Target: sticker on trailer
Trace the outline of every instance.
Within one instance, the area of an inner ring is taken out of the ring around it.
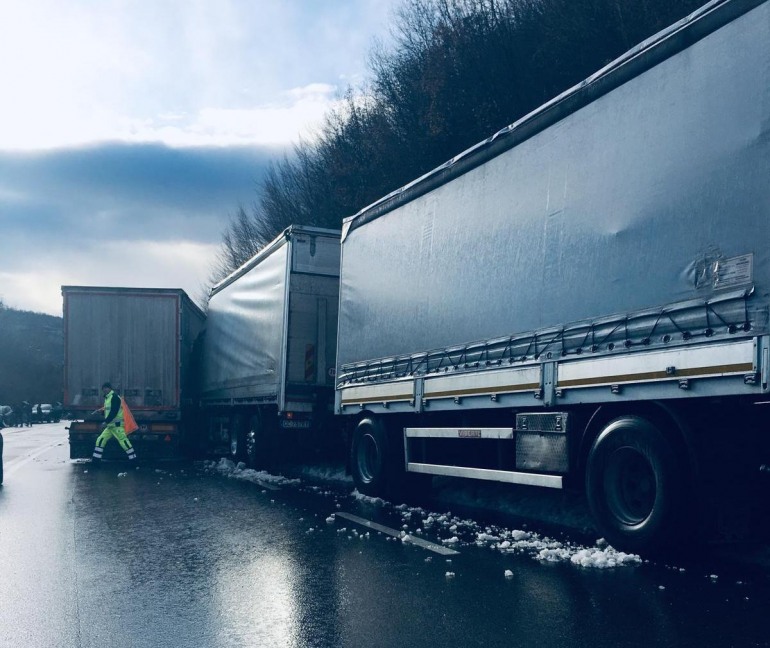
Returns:
[[[743,255],[723,260],[717,260],[714,265],[714,288],[718,289],[731,288],[752,283],[753,279],[753,253]]]

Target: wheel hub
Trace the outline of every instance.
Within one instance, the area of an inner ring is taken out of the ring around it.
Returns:
[[[648,459],[634,448],[624,447],[616,450],[609,456],[604,482],[604,491],[607,495],[607,504],[612,514],[622,523],[630,526],[637,525],[645,521],[653,511],[657,493],[654,471]]]

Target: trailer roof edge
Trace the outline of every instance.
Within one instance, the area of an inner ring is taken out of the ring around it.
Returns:
[[[257,265],[266,257],[290,240],[292,236],[304,234],[312,235],[327,236],[333,238],[340,238],[341,234],[340,230],[300,225],[290,225],[274,239],[248,260],[212,287],[209,294],[209,298],[213,296]]]

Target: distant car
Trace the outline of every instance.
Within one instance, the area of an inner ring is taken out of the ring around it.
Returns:
[[[35,404],[32,409],[32,421],[40,423],[46,422],[59,422],[61,417],[61,413],[54,410],[53,405],[44,403],[42,404]]]
[[[12,407],[7,405],[0,405],[0,421],[7,427],[11,427],[15,425],[15,415],[14,411]]]

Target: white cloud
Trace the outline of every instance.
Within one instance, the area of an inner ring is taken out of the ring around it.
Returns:
[[[278,146],[312,136],[315,130],[322,122],[325,114],[337,103],[337,87],[327,84],[312,84],[306,87],[291,89],[282,95],[283,100],[267,105],[250,108],[204,108],[192,116],[179,113],[159,116],[155,119],[133,121],[118,138],[132,142],[149,142],[160,141],[172,146],[232,146],[257,144]]]
[[[40,269],[30,269],[23,271],[14,271],[0,272],[0,298],[6,306],[61,316],[62,312],[60,288],[57,284],[56,273],[53,269],[41,272]]]
[[[11,0],[0,3],[0,91],[5,99],[0,105],[0,149],[44,149],[106,140],[155,141],[176,145],[285,144],[308,134],[332,104],[335,94],[351,79],[361,79],[365,71],[365,59],[372,36],[385,28],[383,20],[394,0],[343,0],[333,3],[312,3],[301,0],[209,0],[125,3],[120,0],[107,0],[96,4],[82,0],[63,3],[52,0]]]
[[[335,105],[337,88],[324,84],[314,84],[311,91],[304,89],[292,89],[283,94],[285,101],[248,108],[203,108],[195,113],[164,113],[148,118],[134,118],[115,112],[92,108],[87,119],[63,105],[57,114],[49,115],[39,109],[27,113],[25,122],[18,114],[15,119],[10,110],[0,110],[0,114],[6,113],[7,121],[0,120],[0,149],[43,149],[71,146],[93,141],[121,141],[135,143],[159,142],[172,146],[201,146],[284,145],[310,136],[322,121],[325,114]]]
[[[139,287],[182,288],[196,302],[201,297],[219,245],[184,241],[135,241],[128,245],[119,241],[106,243],[98,248],[80,246],[76,249],[64,247],[46,251],[43,255],[32,257],[0,272],[0,297],[7,306],[57,315],[62,313],[61,285],[85,285]]]

